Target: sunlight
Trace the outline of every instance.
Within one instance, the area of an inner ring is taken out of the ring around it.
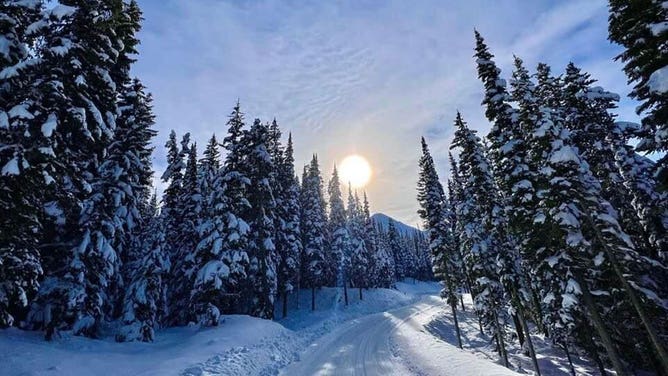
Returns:
[[[341,183],[347,185],[349,181],[353,188],[360,188],[365,186],[370,180],[372,173],[370,165],[364,157],[357,155],[349,155],[340,163],[340,177]]]

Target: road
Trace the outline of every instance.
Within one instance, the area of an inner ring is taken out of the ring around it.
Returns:
[[[385,312],[369,315],[343,324],[330,333],[318,339],[300,355],[300,361],[291,364],[280,373],[285,376],[302,375],[439,375],[518,375],[490,361],[461,350],[439,339],[425,329],[425,325],[431,323],[434,316],[442,312],[444,308],[442,301],[434,296],[423,296],[419,301],[413,304]]]

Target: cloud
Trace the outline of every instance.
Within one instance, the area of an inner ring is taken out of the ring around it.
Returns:
[[[436,0],[412,1],[302,1],[138,0],[146,18],[141,36],[140,57],[134,71],[154,93],[159,135],[156,141],[155,165],[160,174],[165,164],[163,145],[171,128],[182,134],[188,130],[202,146],[212,133],[224,134],[226,117],[238,97],[250,122],[256,116],[268,121],[275,116],[286,133],[292,130],[296,148],[297,172],[313,153],[319,153],[324,176],[329,177],[333,164],[352,152],[366,156],[374,169],[374,179],[367,188],[373,209],[413,224],[417,223],[415,192],[420,135],[427,138],[443,179],[447,174],[447,156],[455,111],[460,109],[470,125],[484,135],[489,128],[480,105],[482,95],[472,56],[474,26],[484,34],[505,75],[509,75],[513,53],[521,56],[532,67],[540,60],[551,64],[558,73],[571,59],[599,79],[602,86],[625,95],[628,91],[620,64],[610,61],[620,50],[607,42],[607,10],[604,4],[587,0],[522,2],[518,0],[450,2]],[[627,120],[634,120],[632,101],[623,100],[619,110]]]

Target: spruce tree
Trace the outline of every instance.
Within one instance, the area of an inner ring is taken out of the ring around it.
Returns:
[[[348,200],[346,213],[347,217],[347,225],[351,240],[350,257],[350,280],[352,285],[358,288],[360,301],[363,297],[362,288],[369,287],[371,278],[368,257],[368,253],[364,239],[364,217],[362,212],[361,203],[356,192],[354,194],[349,182],[348,193]]]
[[[337,170],[335,165],[328,186],[329,207],[328,230],[329,237],[328,241],[329,251],[329,268],[332,274],[334,285],[343,287],[345,304],[348,305],[348,298],[347,289],[350,277],[351,258],[352,248],[351,239],[346,220],[346,211],[344,205],[340,188],[340,183]]]
[[[0,209],[4,213],[0,219],[0,328],[16,325],[24,318],[26,309],[39,287],[39,280],[43,272],[38,247],[41,231],[41,190],[36,188],[45,183],[39,165],[30,159],[41,156],[37,149],[37,144],[28,136],[35,128],[30,121],[35,117],[30,113],[31,99],[39,94],[31,91],[36,71],[34,64],[36,60],[31,58],[29,49],[34,42],[35,34],[29,32],[29,27],[39,20],[39,11],[42,5],[42,1],[11,1],[0,4],[0,38],[4,47],[0,55]]]
[[[248,132],[242,140],[246,153],[242,170],[250,182],[247,191],[247,198],[251,205],[248,215],[248,224],[253,231],[249,233],[248,240],[249,270],[252,289],[248,293],[252,294],[251,304],[249,310],[251,315],[272,320],[274,316],[274,303],[277,292],[277,271],[278,257],[275,245],[276,202],[274,198],[271,177],[274,170],[273,161],[267,149],[270,140],[269,127],[256,119]]]
[[[460,246],[470,272],[475,306],[485,327],[493,333],[498,345],[499,354],[508,367],[507,354],[505,348],[505,312],[504,307],[506,303],[501,277],[497,263],[497,260],[503,251],[495,225],[497,220],[494,215],[499,209],[494,197],[497,189],[492,178],[490,166],[481,141],[474,131],[468,128],[458,112],[455,122],[456,132],[451,148],[460,148],[459,172],[462,179],[462,200],[456,209],[458,220],[462,222],[464,232],[460,233]]]
[[[113,28],[119,17],[120,1],[61,1],[59,12],[44,12],[50,25],[42,36],[40,73],[45,79],[37,82],[36,89],[40,92],[39,113],[32,121],[41,125],[42,136],[38,140],[44,153],[56,155],[43,166],[44,174],[54,180],[54,189],[46,194],[51,213],[62,213],[49,221],[45,236],[48,244],[60,244],[44,254],[44,268],[47,274],[30,318],[36,327],[47,327],[47,339],[59,328],[73,328],[76,334],[96,336],[103,316],[104,305],[109,303],[107,289],[117,270],[117,256],[113,246],[115,214],[108,211],[103,199],[106,190],[99,169],[113,136],[116,125],[118,87],[109,76],[122,52],[117,49],[121,44]]]
[[[205,196],[204,211],[198,230],[200,242],[197,244],[194,263],[196,268],[195,281],[191,294],[191,310],[196,314],[198,322],[202,325],[218,325],[220,313],[235,313],[246,312],[245,300],[241,296],[249,285],[249,256],[247,250],[247,239],[250,228],[242,217],[250,205],[245,197],[248,180],[240,171],[242,157],[241,140],[245,126],[238,102],[229,117],[227,124],[228,133],[223,142],[223,146],[227,153],[222,167],[216,169],[216,147],[208,148],[207,158],[211,160],[206,170],[216,173],[206,176],[209,193]]]
[[[668,41],[668,30],[665,23],[668,18],[668,10],[664,1],[658,0],[627,1],[621,0],[610,0],[609,33],[610,40],[623,46],[625,50],[615,58],[625,63],[624,70],[629,80],[634,86],[629,96],[641,102],[636,110],[638,114],[643,116],[642,122],[641,139],[637,149],[648,152],[668,152],[668,90],[666,86],[666,75],[668,75],[668,49],[665,45]],[[668,157],[664,156],[659,161],[656,167],[656,174],[665,191],[668,187]]]
[[[280,204],[277,209],[280,217],[280,227],[277,232],[277,248],[280,253],[280,261],[278,272],[279,291],[283,299],[283,317],[287,317],[287,296],[294,291],[298,291],[300,284],[300,267],[302,247],[301,239],[300,220],[299,184],[295,177],[292,135],[288,136],[288,142],[279,165],[277,176],[281,194]]]
[[[120,342],[135,341],[152,342],[155,337],[155,330],[161,327],[162,322],[165,318],[167,313],[167,289],[166,278],[170,268],[169,258],[165,248],[165,235],[157,211],[157,203],[155,200],[152,206],[153,215],[145,219],[147,224],[139,236],[141,240],[141,247],[144,253],[136,254],[137,258],[128,261],[133,271],[124,299],[122,319],[123,325],[116,336],[116,340]]]
[[[327,222],[322,187],[323,183],[320,173],[317,156],[314,155],[309,165],[305,166],[300,197],[301,203],[301,222],[303,253],[301,268],[302,268],[302,285],[312,291],[311,309],[315,311],[315,290],[325,285],[327,261],[325,251],[325,238]]]
[[[457,291],[461,278],[458,272],[460,267],[454,240],[454,236],[447,221],[448,216],[446,211],[448,207],[443,188],[439,180],[434,163],[425,140],[421,138],[422,154],[419,162],[418,199],[420,206],[418,213],[423,221],[428,232],[429,240],[429,247],[433,260],[434,276],[445,284],[440,296],[446,299],[452,310],[459,348],[462,348],[461,337],[456,308],[458,302]]]

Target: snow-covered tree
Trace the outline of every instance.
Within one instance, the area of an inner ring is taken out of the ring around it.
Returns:
[[[194,286],[191,293],[191,310],[195,313],[200,324],[205,325],[218,325],[220,312],[233,313],[244,312],[239,299],[243,289],[248,286],[249,257],[246,248],[249,226],[241,217],[241,212],[248,209],[249,204],[245,197],[245,191],[249,181],[239,170],[242,150],[240,148],[244,125],[243,116],[238,102],[228,119],[228,133],[224,140],[223,145],[227,152],[225,162],[221,168],[216,168],[216,147],[207,148],[206,158],[208,166],[200,171],[211,171],[206,176],[202,175],[201,179],[207,179],[205,185],[209,187],[209,191],[205,196],[204,211],[198,230],[200,240],[197,246],[194,261],[196,270]]]
[[[146,251],[133,260],[128,260],[133,271],[124,299],[122,319],[123,325],[116,336],[118,342],[135,341],[152,342],[155,337],[155,330],[161,327],[162,322],[165,318],[167,313],[167,289],[166,278],[170,268],[169,258],[165,246],[165,235],[155,206],[153,216],[146,219],[148,223],[141,234],[141,248]]]
[[[269,127],[256,119],[248,132],[242,140],[246,153],[242,170],[250,182],[247,191],[247,198],[251,206],[247,218],[248,224],[252,230],[248,236],[249,275],[252,288],[248,292],[252,297],[249,309],[249,313],[254,316],[270,319],[274,318],[274,304],[277,293],[277,269],[279,260],[275,244],[276,204],[273,193],[272,176],[274,169],[272,158],[267,149],[270,142]]]
[[[46,276],[33,310],[31,321],[38,327],[47,327],[47,338],[58,328],[73,328],[76,334],[96,336],[103,314],[103,306],[108,303],[107,289],[117,270],[117,256],[113,246],[115,226],[115,213],[107,210],[104,198],[108,193],[99,169],[113,136],[116,125],[118,88],[110,75],[123,51],[118,49],[121,44],[113,26],[123,8],[118,1],[60,1],[54,9],[43,12],[49,26],[41,35],[40,49],[41,59],[39,73],[43,80],[38,80],[35,88],[40,92],[39,109],[32,121],[42,124],[40,143],[43,153],[56,155],[43,167],[43,174],[54,180],[54,189],[46,204],[51,213],[63,213],[49,223],[47,243],[59,245],[45,253],[44,263]]]
[[[475,305],[484,326],[493,333],[498,345],[499,353],[507,366],[507,356],[505,348],[505,297],[497,260],[503,251],[498,236],[493,213],[499,210],[494,196],[497,190],[491,175],[490,166],[481,141],[474,131],[469,128],[458,113],[455,122],[455,135],[451,148],[460,148],[459,172],[462,182],[461,200],[456,209],[457,216],[462,225],[462,232],[458,234],[464,260],[471,274],[472,283],[471,287]]]
[[[668,8],[663,0],[646,0],[636,1],[610,0],[609,35],[610,40],[623,46],[625,50],[616,57],[625,64],[624,69],[629,81],[635,85],[629,96],[642,102],[635,111],[643,116],[640,142],[637,148],[643,152],[668,152],[668,49],[666,45],[668,38],[668,28],[665,23],[668,18]],[[668,157],[664,156],[659,161],[656,167],[656,172],[664,190],[668,188]]]
[[[350,280],[353,286],[358,288],[360,301],[363,299],[362,289],[371,285],[372,274],[370,272],[369,255],[364,238],[364,227],[365,221],[359,197],[356,192],[353,194],[352,188],[349,182],[348,191],[348,198],[346,211],[348,231],[350,235]]]
[[[344,205],[340,188],[340,183],[337,170],[335,165],[328,186],[329,209],[328,224],[328,231],[329,237],[328,241],[329,253],[327,256],[329,260],[329,267],[334,286],[338,286],[343,287],[344,293],[345,304],[348,305],[348,298],[347,289],[350,278],[350,272],[352,247],[350,235],[346,221],[346,211]]]
[[[462,279],[460,274],[461,266],[458,256],[458,251],[455,247],[454,236],[447,221],[448,217],[446,212],[448,208],[443,188],[441,184],[431,155],[426,142],[423,137],[421,140],[422,154],[419,162],[418,199],[420,206],[418,213],[423,221],[429,237],[429,247],[433,261],[434,276],[440,280],[444,285],[441,295],[451,307],[455,323],[458,345],[462,349],[461,337],[457,317],[456,307],[458,303],[457,289]]]
[[[309,165],[304,168],[300,197],[301,205],[301,222],[303,253],[301,266],[302,272],[302,281],[301,285],[312,290],[312,310],[315,310],[315,290],[325,285],[327,261],[325,251],[325,238],[327,223],[327,219],[325,215],[325,203],[323,195],[323,184],[318,163],[318,157],[314,155]]]
[[[31,102],[38,94],[31,91],[36,71],[29,52],[35,38],[28,30],[38,20],[42,1],[8,1],[0,4],[0,43],[3,47],[0,51],[0,188],[0,211],[4,213],[0,219],[0,327],[17,325],[24,315],[29,302],[37,291],[42,270],[38,248],[41,231],[41,190],[36,188],[45,183],[36,160],[40,155],[37,143],[31,139],[30,132],[36,129],[30,121],[35,117],[30,113]]]
[[[287,316],[287,296],[294,291],[298,291],[300,284],[300,267],[302,248],[301,238],[300,219],[299,183],[295,176],[292,136],[290,133],[278,170],[278,184],[280,188],[280,202],[277,212],[280,219],[280,228],[277,232],[277,249],[279,253],[280,260],[278,272],[279,291],[283,298],[283,317]]]

